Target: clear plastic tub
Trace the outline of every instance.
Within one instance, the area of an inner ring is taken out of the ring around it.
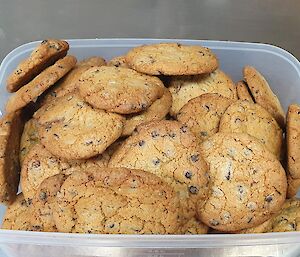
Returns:
[[[187,256],[300,256],[300,232],[276,233],[237,235],[219,234],[197,235],[97,235],[16,231],[0,230],[0,248],[9,256],[43,256],[47,257],[54,256],[132,256],[139,257],[146,256],[153,257],[174,256],[178,257]],[[220,61],[221,68],[230,75],[235,82],[241,79],[243,66],[248,64],[256,67],[264,74],[286,110],[288,105],[293,102],[300,102],[300,62],[289,53],[282,49],[274,46],[263,44],[218,41],[163,39],[75,39],[69,41],[71,50],[68,52],[75,55],[79,59],[94,55],[100,55],[108,60],[112,57],[126,53],[129,49],[137,45],[172,41],[193,45],[203,45],[211,48],[217,55]],[[3,112],[5,104],[8,98],[8,94],[5,89],[5,81],[7,76],[16,66],[22,60],[31,52],[38,42],[31,42],[17,48],[7,55],[0,67],[0,111]],[[0,211],[1,219],[5,210],[5,206],[1,206]]]

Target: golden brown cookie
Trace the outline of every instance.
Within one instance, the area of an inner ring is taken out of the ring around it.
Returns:
[[[238,232],[239,233],[256,233],[279,232],[285,232],[300,231],[300,200],[295,198],[293,199],[286,200],[282,208],[278,213],[268,220],[261,224],[255,227],[243,230]]]
[[[187,127],[176,121],[165,121],[152,122],[138,127],[137,132],[127,139],[117,150],[110,159],[109,167],[124,167],[134,169],[142,169],[158,176],[172,187],[179,196],[182,210],[181,218],[183,218],[185,222],[196,215],[196,205],[200,206],[207,196],[207,166],[201,155],[198,143],[196,138]]]
[[[233,100],[237,100],[236,88],[230,77],[220,70],[217,70],[212,73],[203,75],[195,76],[180,76],[172,78],[170,84],[169,89],[172,95],[173,100],[172,105],[170,112],[171,116],[175,116],[184,105],[190,100],[203,94],[208,93],[216,93]]]
[[[21,137],[20,146],[20,151],[19,156],[20,164],[21,168],[25,157],[32,147],[39,142],[39,139],[37,126],[37,122],[36,120],[32,118],[25,123],[24,129]]]
[[[208,233],[208,229],[209,227],[197,219],[197,218],[194,217],[192,218],[180,228],[179,233],[180,234],[188,234],[193,235],[202,234],[206,234]]]
[[[182,107],[177,115],[177,120],[188,127],[195,135],[199,140],[199,142],[205,141],[209,137],[214,134],[218,132],[219,128],[220,119],[230,104],[232,104],[233,100],[222,96],[218,94],[207,93],[209,94],[203,94],[198,97],[194,98],[190,100]]]
[[[65,174],[70,174],[76,170],[89,169],[94,167],[99,168],[107,166],[110,156],[104,152],[103,154],[93,158],[85,160],[73,160],[69,161],[56,157],[46,150],[44,146],[40,144],[37,144],[31,148],[26,157],[23,164],[21,174],[21,185],[22,191],[26,200],[33,198],[38,188],[43,181],[47,178],[60,173]]]
[[[12,95],[9,99],[6,106],[6,110],[8,113],[13,112],[22,108],[31,102],[36,100],[38,96],[39,96],[46,90],[60,79],[74,67],[76,63],[76,58],[72,56],[67,56],[62,59],[60,59],[54,64],[46,69],[37,76],[31,81],[18,90],[15,94]]]
[[[116,57],[115,57],[108,62],[107,65],[107,66],[111,66],[120,67],[129,68],[128,64],[126,62],[125,56],[118,56]]]
[[[230,105],[221,118],[220,122],[219,131],[221,132],[246,133],[258,139],[261,143],[265,145],[268,150],[275,155],[278,159],[280,158],[283,138],[282,137],[282,131],[273,116],[262,107],[260,105],[252,103],[246,100],[239,100]]]
[[[79,88],[80,93],[87,102],[96,108],[103,109],[111,112],[115,112],[123,114],[128,114],[142,111],[148,108],[154,101],[162,96],[164,92],[164,84],[156,77],[141,74],[133,70],[127,68],[102,66],[103,67],[95,67],[88,70],[81,76]]]
[[[20,141],[21,136],[24,125],[22,119],[20,112],[7,114],[1,118],[0,123],[0,202],[7,204],[11,203],[15,200],[17,193],[19,181],[20,171],[19,157]]]
[[[300,187],[300,178],[292,178],[288,173],[287,175],[288,188],[287,191],[287,198],[291,198],[295,196],[296,196],[297,193]]]
[[[128,66],[142,73],[153,75],[194,75],[198,74],[209,73],[218,68],[218,60],[212,51],[205,47],[184,45],[176,43],[161,43],[159,44],[145,45],[133,48],[127,54],[125,58]]]
[[[243,81],[239,81],[239,83],[238,81],[236,85],[237,95],[239,100],[246,100],[252,102],[250,103],[254,103],[254,101],[250,92],[250,89],[249,89],[247,84]]]
[[[7,79],[7,83],[6,87],[9,92],[14,92],[26,84],[46,68],[54,63],[59,59],[63,57],[67,54],[69,47],[68,43],[65,41],[54,39],[49,39],[43,41],[36,47],[28,58],[22,61],[9,77]]]
[[[249,66],[245,66],[243,71],[245,80],[254,98],[255,102],[263,107],[273,116],[280,126],[281,128],[285,128],[285,114],[278,98],[273,92],[270,87],[268,83],[261,73],[260,73],[253,67]]]
[[[106,64],[105,60],[101,57],[98,57],[94,56],[83,60],[77,63],[75,67],[65,76],[54,85],[47,90],[41,101],[41,105],[43,105],[49,102],[58,97],[64,96],[65,95],[73,91],[78,88],[79,80],[80,76],[87,70],[92,67],[98,67],[102,66]]]
[[[56,99],[39,109],[34,115],[39,125],[38,130],[41,142],[49,152],[56,156],[70,160],[77,159],[86,159],[103,153],[108,146],[118,139],[122,132],[124,118],[120,115],[93,108],[85,102],[83,100],[79,95],[74,92]]]
[[[172,97],[168,89],[166,88],[165,87],[165,91],[162,97],[158,99],[146,110],[142,112],[137,114],[133,114],[125,116],[126,120],[124,124],[124,129],[122,135],[123,136],[128,136],[132,134],[136,127],[142,124],[153,121],[158,121],[164,119],[167,114],[168,114],[172,104]]]
[[[179,205],[178,198],[173,190],[165,183],[155,175],[139,170],[131,170],[123,168],[103,168],[101,169],[92,169],[79,172],[75,172],[66,179],[62,185],[60,191],[57,195],[57,203],[53,210],[54,219],[58,231],[63,232],[90,233],[113,234],[173,234],[177,232],[180,224],[178,219]]]
[[[238,133],[221,133],[219,132],[201,144],[201,153],[209,165],[209,196],[205,201],[203,206],[198,208],[199,219],[209,226],[220,231],[236,231],[256,226],[264,222],[281,209],[286,197],[287,184],[285,172],[280,163],[273,154],[268,151],[257,139],[246,134]]]

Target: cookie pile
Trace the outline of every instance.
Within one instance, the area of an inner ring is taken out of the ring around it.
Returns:
[[[300,151],[300,105],[290,105],[286,119],[280,103],[261,73],[251,66],[246,66],[243,71],[244,79],[236,84],[220,69],[217,57],[210,49],[199,46],[191,46],[174,43],[164,43],[135,47],[123,56],[118,56],[107,62],[103,58],[96,56],[77,62],[76,58],[67,54],[69,46],[66,41],[50,39],[42,41],[25,61],[20,63],[7,80],[7,90],[14,93],[7,102],[5,115],[0,122],[1,133],[0,138],[1,159],[0,166],[0,200],[8,206],[2,228],[7,229],[77,233],[124,234],[203,234],[216,232],[237,233],[251,233],[285,231],[297,231],[300,211],[300,201],[294,198],[300,185],[300,179],[298,155]],[[17,195],[19,182],[22,192]]]

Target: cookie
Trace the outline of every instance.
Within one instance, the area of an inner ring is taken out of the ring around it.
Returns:
[[[300,187],[300,178],[292,178],[288,173],[287,176],[288,185],[287,194],[287,198],[291,198],[295,196],[297,195],[295,194],[297,194]]]
[[[283,109],[277,97],[273,92],[270,87],[268,83],[261,73],[260,73],[253,67],[249,66],[245,66],[243,70],[244,78],[256,103],[260,105],[266,109],[275,119],[282,129],[285,125],[285,114]]]
[[[288,109],[287,116],[286,133],[287,133],[286,137],[287,145],[287,168],[288,172],[292,178],[295,178],[300,179],[300,106],[296,104],[291,104]]]
[[[32,229],[31,222],[31,216],[32,218],[31,212],[32,208],[31,207],[31,203],[26,202],[24,198],[22,193],[20,193],[16,198],[14,202],[9,205],[4,215],[2,226],[2,229],[15,230],[30,230]]]
[[[247,84],[243,81],[239,81],[239,83],[238,81],[236,85],[237,95],[239,100],[246,100],[252,103],[254,103],[254,101]]]
[[[76,93],[72,93],[56,99],[38,110],[34,115],[39,125],[38,128],[38,132],[41,142],[49,152],[56,156],[70,160],[77,159],[86,159],[103,153],[107,147],[113,143],[121,135],[123,128],[123,124],[124,118],[120,115],[93,108],[89,105]]]
[[[128,64],[126,62],[125,56],[118,56],[116,57],[115,57],[108,62],[107,65],[107,66],[111,66],[120,67],[129,68]]]
[[[128,52],[125,58],[127,63],[131,68],[143,73],[153,75],[194,75],[198,74],[209,73],[217,69],[219,64],[217,58],[211,50],[205,47],[199,46],[191,46],[174,43],[161,43],[159,44],[145,45],[133,48]]]
[[[199,219],[207,225],[220,231],[236,231],[256,226],[264,222],[281,209],[286,197],[287,184],[285,172],[280,163],[273,154],[268,151],[257,139],[247,134],[239,133],[220,133],[220,131],[201,144],[201,153],[209,165],[209,197],[205,199],[205,204],[198,208],[198,213]]]
[[[137,114],[133,114],[125,116],[126,120],[124,124],[124,129],[122,135],[123,136],[128,136],[132,134],[136,127],[142,124],[153,121],[158,121],[164,119],[165,117],[168,113],[171,107],[172,103],[172,97],[168,89],[166,88],[164,93],[162,97],[158,99],[146,110],[142,112]]]
[[[177,115],[177,120],[189,128],[193,132],[200,142],[204,141],[212,135],[218,132],[219,128],[220,119],[230,104],[232,104],[233,100],[222,96],[218,94],[213,94],[209,93],[207,94],[203,94],[198,97],[194,98],[190,100],[182,107]]]
[[[37,122],[36,120],[32,118],[25,123],[24,129],[21,137],[20,146],[20,150],[19,157],[20,165],[22,168],[22,166],[24,159],[32,147],[39,142],[39,139],[37,126]]]
[[[127,114],[139,112],[147,109],[154,101],[162,96],[164,92],[164,85],[158,78],[141,74],[133,70],[127,68],[102,66],[103,67],[95,67],[90,69],[83,74],[80,79],[79,91],[84,100],[96,108],[103,109],[112,112],[123,114]]]
[[[259,105],[250,102],[246,100],[239,100],[234,103],[228,107],[224,114],[221,118],[219,128],[219,132],[246,133],[258,139],[261,143],[265,145],[268,150],[272,153],[279,159],[280,159],[283,138],[281,129],[272,115]]]
[[[32,101],[36,101],[37,97],[41,95],[44,91],[54,84],[60,79],[75,66],[76,62],[76,58],[72,56],[67,56],[59,60],[54,64],[46,69],[37,76],[31,81],[18,90],[15,94],[10,97],[8,101],[6,106],[6,110],[8,113],[13,112],[20,109],[24,107]]]
[[[20,173],[19,156],[20,140],[24,124],[22,120],[21,113],[17,112],[18,113],[13,113],[7,114],[1,118],[0,123],[0,202],[7,204],[11,203],[15,200],[17,193]]]
[[[256,233],[279,232],[285,232],[300,231],[300,200],[295,198],[293,199],[286,200],[281,210],[275,215],[270,219],[258,226],[240,231],[238,232],[241,233]]]
[[[174,234],[178,229],[180,224],[178,218],[179,203],[178,198],[172,189],[165,183],[155,175],[139,170],[131,170],[123,168],[117,168],[113,169],[105,168],[100,169],[92,169],[85,171],[75,172],[66,179],[62,185],[60,191],[57,195],[57,203],[53,210],[53,215],[58,232],[116,234]]]
[[[60,80],[52,87],[47,90],[41,101],[41,105],[43,105],[49,102],[58,97],[64,96],[65,95],[73,91],[78,88],[79,80],[80,76],[87,70],[92,67],[98,66],[96,67],[98,67],[102,66],[106,64],[105,60],[101,57],[97,57],[95,56],[83,60],[77,63],[75,67],[65,76]]]
[[[7,79],[6,89],[10,92],[14,92],[30,81],[41,72],[46,68],[54,63],[59,59],[63,57],[67,54],[69,47],[68,42],[54,39],[49,39],[41,42],[33,51],[29,57],[21,62],[18,66]]]
[[[109,163],[109,167],[124,167],[132,169],[141,169],[154,174],[158,176],[172,187],[179,196],[182,211],[181,218],[185,222],[196,215],[196,205],[200,206],[207,196],[207,166],[200,153],[200,149],[196,138],[187,127],[176,121],[165,121],[152,122],[138,127],[137,132],[127,139],[117,151],[112,156]]]
[[[175,77],[171,79],[169,89],[172,95],[173,100],[172,105],[170,112],[171,116],[176,116],[180,109],[190,100],[203,94],[208,93],[216,93],[233,100],[237,100],[236,88],[230,77],[220,70],[216,70],[216,71],[210,74],[201,75],[197,76],[181,76]]]
[[[207,234],[208,232],[208,226],[207,226],[203,223],[194,217],[192,218],[180,228],[179,233],[180,234],[188,234],[192,235],[203,234]]]

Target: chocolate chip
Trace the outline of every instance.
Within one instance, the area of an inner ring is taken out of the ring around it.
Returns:
[[[155,159],[152,161],[155,166],[157,166],[160,162],[160,160],[159,159]]]
[[[111,224],[110,223],[109,228],[114,228],[115,224]]]
[[[40,193],[39,197],[41,201],[42,199],[43,201],[47,199],[47,195],[46,192],[42,192],[44,191],[40,192]]]
[[[231,176],[231,172],[230,169],[225,177],[227,180],[230,180]]]
[[[218,221],[214,219],[212,220],[209,221],[209,222],[212,226],[216,226],[220,224],[219,221]]]
[[[205,107],[207,110],[208,112],[210,109],[211,108],[207,105],[205,105]]]
[[[57,95],[55,91],[54,91],[49,94],[53,97],[57,97]]]
[[[59,138],[59,136],[55,133],[52,135],[57,138],[58,140]]]
[[[34,231],[39,231],[43,228],[41,226],[37,225],[33,225],[32,227]]]
[[[90,174],[89,176],[88,174],[88,180],[90,181],[94,180],[94,176]]]
[[[205,137],[209,134],[205,131],[202,131],[201,130],[200,135]]]
[[[238,192],[241,194],[245,193],[244,192],[243,186],[240,186],[239,184],[238,188]]]
[[[193,194],[197,194],[198,192],[198,191],[197,187],[193,186],[189,186],[189,192]]]
[[[170,134],[169,132],[169,137],[174,138],[176,137],[176,133],[172,132]]]
[[[157,131],[152,131],[151,134],[152,138],[155,138],[159,136],[159,132],[158,134]]]
[[[85,143],[85,145],[89,145],[93,144],[93,141],[91,140],[87,140]]]
[[[36,160],[38,161],[34,161],[31,166],[33,168],[39,168],[40,166],[40,161]]]
[[[93,232],[90,230],[86,231],[90,234]]]
[[[273,197],[269,195],[269,197],[268,195],[265,199],[266,202],[271,202],[273,199]]]
[[[199,154],[195,154],[191,156],[191,160],[194,162],[197,162],[199,159]]]
[[[190,171],[186,171],[185,173],[185,177],[189,179],[193,178],[192,177],[192,172]]]
[[[205,56],[205,54],[201,51],[199,51],[199,53],[201,56]]]
[[[48,42],[48,40],[44,40],[40,43],[43,44],[44,44]]]
[[[240,118],[236,118],[235,121],[235,123],[241,122],[241,119]]]
[[[147,104],[143,103],[141,104],[142,110],[145,110],[147,108]]]
[[[183,126],[180,128],[183,133],[186,133],[188,129],[188,127],[184,125],[185,126]]]
[[[142,146],[146,143],[144,142],[146,141],[143,140],[139,141],[138,145],[139,143],[139,146]]]
[[[250,223],[252,221],[253,217],[251,217],[248,221],[247,223]]]

